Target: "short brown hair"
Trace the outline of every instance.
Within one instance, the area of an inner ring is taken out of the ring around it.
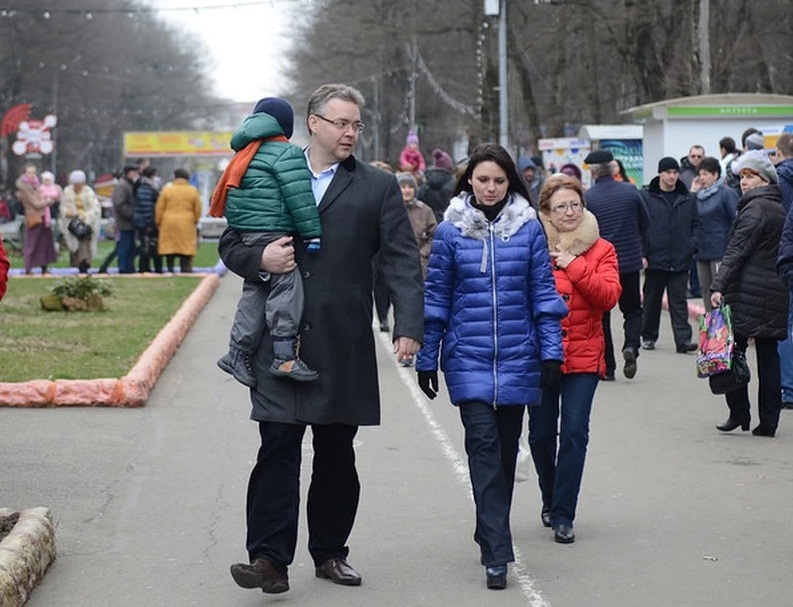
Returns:
[[[561,173],[556,173],[547,179],[540,192],[538,206],[541,211],[550,211],[550,199],[558,190],[567,189],[572,190],[576,192],[583,206],[585,207],[585,201],[581,184],[579,180]]]
[[[787,132],[782,133],[777,141],[776,146],[785,158],[789,158],[793,157],[793,133]]]

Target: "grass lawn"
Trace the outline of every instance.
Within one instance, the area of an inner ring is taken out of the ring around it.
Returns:
[[[200,283],[202,276],[178,275],[151,277],[125,277],[111,276],[99,280],[112,288],[113,295],[105,298],[105,310],[100,312],[47,312],[42,309],[39,300],[64,279],[11,277],[6,294],[0,306],[0,382],[19,382],[37,379],[74,379],[117,378],[126,375],[142,353],[187,297]]]
[[[216,241],[199,242],[198,251],[193,261],[193,268],[212,268],[218,263],[219,259]],[[98,268],[107,255],[111,252],[115,245],[115,242],[110,240],[99,240],[97,255],[94,259],[92,265],[94,269]],[[16,268],[20,269],[24,268],[24,261],[20,250],[7,246],[6,247],[12,269]],[[57,261],[49,267],[54,268],[70,268],[68,251],[65,247],[61,247]],[[116,267],[116,261],[110,267]],[[165,267],[165,261],[163,258],[163,267]],[[178,259],[176,265],[178,269]]]

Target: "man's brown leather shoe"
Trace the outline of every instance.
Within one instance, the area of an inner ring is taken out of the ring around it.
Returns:
[[[254,560],[253,564],[237,563],[232,565],[230,569],[234,581],[242,588],[261,588],[264,593],[273,594],[283,593],[289,590],[288,576],[276,568],[270,561],[261,558]]]
[[[328,579],[337,584],[352,586],[356,586],[361,585],[362,579],[359,573],[353,569],[345,559],[336,557],[329,559],[317,567],[315,571],[316,577],[324,579]]]

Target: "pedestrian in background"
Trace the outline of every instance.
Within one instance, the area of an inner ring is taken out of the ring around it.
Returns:
[[[134,216],[136,201],[134,191],[135,184],[139,177],[138,165],[125,165],[112,194],[112,204],[115,212],[116,228],[118,235],[117,253],[118,261],[118,270],[120,274],[135,273],[135,258],[136,254]]]
[[[60,240],[62,233],[60,229],[60,223],[58,220],[60,216],[60,205],[63,192],[61,186],[56,183],[54,174],[48,170],[41,173],[41,181],[40,190],[43,201],[48,204],[50,219],[50,223],[53,233],[53,239],[57,253]]]
[[[613,244],[618,257],[621,292],[618,303],[623,319],[623,339],[621,351],[624,360],[623,373],[628,380],[634,378],[638,370],[637,361],[640,351],[642,320],[642,303],[640,291],[640,275],[642,268],[642,238],[649,222],[646,209],[638,190],[630,184],[616,180],[611,169],[614,161],[612,153],[607,150],[596,150],[585,157],[585,162],[590,168],[593,184],[585,194],[586,207],[596,218],[599,226],[600,236]],[[606,310],[602,317],[606,366],[604,379],[608,381],[615,379],[616,363],[611,327],[611,310]]]
[[[141,176],[135,184],[134,192],[136,203],[133,218],[133,222],[136,233],[138,252],[138,272],[147,273],[153,270],[157,273],[162,273],[162,258],[158,252],[158,231],[155,219],[155,210],[161,187],[157,175],[157,169],[150,165],[142,169]]]
[[[699,281],[702,291],[704,307],[707,313],[712,310],[710,299],[712,281],[717,271],[727,245],[729,232],[737,210],[738,195],[721,178],[721,164],[715,157],[704,157],[699,165],[699,175],[693,180],[691,192],[696,196],[697,211],[700,221],[698,238],[697,267]]]
[[[476,510],[475,541],[478,545],[488,588],[499,589],[507,586],[507,565],[515,560],[509,521],[518,448],[526,405],[538,406],[542,388],[551,388],[559,382],[562,357],[560,320],[568,311],[555,289],[546,239],[525,187],[507,150],[496,144],[484,144],[472,152],[466,171],[457,183],[445,219],[435,232],[425,288],[424,323],[424,344],[417,358],[419,388],[432,400],[438,391],[438,365],[439,357],[452,404],[457,407],[465,430],[465,445]]]
[[[745,352],[750,338],[754,340],[757,362],[759,424],[751,431],[756,436],[773,437],[777,429],[781,406],[780,365],[777,342],[787,337],[787,323],[789,294],[777,274],[776,265],[785,217],[777,173],[764,150],[745,152],[732,167],[740,175],[743,194],[738,203],[737,214],[730,231],[727,248],[712,284],[711,305],[716,308],[724,300],[731,307],[735,346]],[[725,394],[730,414],[728,420],[716,427],[723,432],[729,432],[740,426],[743,431],[749,430],[751,416],[748,384]]]
[[[50,203],[41,196],[40,183],[35,163],[27,163],[23,173],[16,181],[16,196],[23,206],[25,218],[25,226],[23,252],[25,274],[32,274],[33,267],[40,267],[42,274],[48,273],[48,265],[57,260],[51,223]]]
[[[602,317],[617,304],[622,292],[616,251],[612,244],[599,236],[597,218],[586,209],[583,191],[579,180],[565,176],[553,176],[546,181],[539,198],[540,216],[547,235],[556,288],[570,312],[561,322],[562,330],[563,359],[560,383],[544,387],[540,407],[529,407],[529,445],[537,473],[542,497],[541,518],[543,525],[553,528],[555,542],[566,544],[575,542],[574,522],[589,438],[589,421],[596,387],[606,371]],[[608,170],[609,161],[602,164]]]
[[[87,273],[97,252],[97,247],[100,229],[101,205],[94,191],[86,183],[86,173],[81,170],[74,170],[69,175],[69,183],[64,190],[61,208],[61,231],[70,259],[70,267],[76,267],[82,273]],[[69,230],[69,223],[75,218],[79,219],[90,227],[90,233],[82,237],[78,237]]]
[[[449,155],[443,149],[437,148],[432,151],[433,164],[425,171],[423,184],[421,184],[417,193],[417,198],[432,209],[435,215],[437,224],[443,220],[443,214],[448,206],[456,180],[454,176],[454,163]]]
[[[782,133],[776,143],[776,163],[775,168],[779,178],[779,184],[782,194],[782,202],[785,212],[788,216],[793,206],[793,133]],[[780,342],[778,349],[780,358],[781,373],[782,407],[788,409],[793,409],[793,292],[791,295],[788,316],[788,338]]]
[[[174,180],[163,188],[158,198],[155,209],[155,220],[158,230],[158,254],[165,257],[168,272],[174,273],[176,259],[178,256],[181,273],[192,273],[193,259],[197,251],[197,224],[202,214],[202,206],[199,192],[196,187],[189,183],[190,175],[187,170],[179,168],[174,171]]]
[[[686,287],[699,233],[699,220],[694,199],[679,178],[680,166],[674,158],[665,157],[659,160],[658,175],[641,192],[648,214],[648,227],[643,236],[643,265],[645,269],[643,293],[642,346],[644,350],[653,350],[658,338],[663,296],[665,290],[677,353],[694,352],[698,345],[692,342],[692,329],[689,322],[686,295]]]
[[[294,559],[298,530],[303,435],[311,425],[313,454],[311,479],[307,494],[308,546],[316,577],[347,586],[360,586],[363,577],[348,563],[348,540],[356,517],[360,493],[354,442],[359,427],[380,424],[380,406],[374,336],[372,330],[372,259],[377,253],[394,297],[394,350],[398,362],[416,353],[422,336],[422,284],[418,250],[394,175],[359,161],[352,155],[364,126],[360,119],[364,98],[358,90],[343,84],[324,84],[310,96],[306,120],[311,144],[305,151],[322,225],[322,250],[313,256],[286,236],[268,245],[246,246],[238,230],[228,228],[221,237],[218,249],[226,266],[249,282],[267,281],[272,273],[291,272],[299,265],[304,275],[305,301],[301,355],[320,374],[317,381],[308,383],[284,382],[267,371],[273,359],[272,338],[266,333],[250,364],[259,381],[250,394],[253,407],[251,418],[258,423],[261,444],[249,483],[247,497],[247,549],[250,562],[233,564],[230,572],[238,585],[275,594],[289,590],[288,568]]]

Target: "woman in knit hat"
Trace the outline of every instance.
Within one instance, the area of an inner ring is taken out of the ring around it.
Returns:
[[[70,257],[70,266],[78,268],[79,272],[86,273],[90,267],[93,259],[97,252],[97,246],[100,230],[101,206],[96,194],[86,183],[86,173],[81,170],[74,170],[69,175],[69,185],[64,189],[61,206],[60,229],[62,236]],[[75,217],[90,227],[90,232],[80,238],[69,230],[69,224]]]
[[[730,230],[727,247],[711,287],[711,305],[717,308],[723,301],[730,305],[736,348],[746,351],[749,338],[754,338],[757,359],[759,424],[751,431],[754,436],[774,437],[777,428],[781,406],[780,362],[777,341],[787,338],[788,293],[776,272],[776,264],[785,215],[776,171],[764,150],[747,151],[734,162],[732,170],[741,177],[740,183],[743,194],[738,202],[737,213]],[[739,427],[744,431],[748,430],[751,418],[748,384],[725,394],[730,417],[716,428],[727,433]]]

